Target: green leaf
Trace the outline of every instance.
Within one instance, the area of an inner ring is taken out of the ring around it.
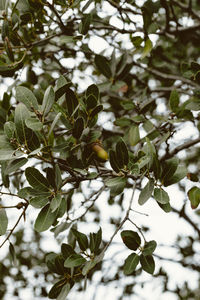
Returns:
[[[59,190],[60,189],[62,185],[62,181],[61,172],[59,167],[56,163],[55,170],[55,182],[57,190]]]
[[[92,118],[96,116],[97,114],[103,110],[103,105],[99,105],[97,106],[92,110],[90,114],[90,118]]]
[[[97,233],[90,233],[90,243],[89,247],[91,251],[91,253],[95,253],[95,255],[98,251],[102,240],[102,232],[101,227]]]
[[[61,194],[58,194],[51,200],[50,207],[52,211],[53,212],[55,212],[56,211],[59,206],[60,208],[60,206],[62,199]]]
[[[200,202],[200,188],[199,188],[195,186],[193,187],[189,190],[187,194],[190,201],[190,202],[192,209],[196,209],[198,206]]]
[[[56,101],[63,96],[71,84],[71,82],[67,82],[66,78],[62,75],[58,78],[58,79],[56,83],[55,96],[55,101]]]
[[[97,68],[101,74],[102,74],[109,79],[112,77],[112,74],[109,62],[108,61],[104,56],[100,55],[96,55],[95,58],[95,63]]]
[[[62,232],[68,229],[71,225],[71,223],[65,222],[66,221],[62,222],[58,225],[51,229],[51,230],[54,234],[55,238]]]
[[[52,86],[49,86],[46,90],[44,95],[42,104],[41,109],[41,111],[45,117],[48,114],[51,109],[53,104],[54,104],[55,100],[55,94]]]
[[[44,196],[38,196],[30,199],[30,203],[33,207],[37,208],[41,208],[45,206],[49,201],[49,198]]]
[[[179,165],[176,170],[174,174],[170,177],[169,178],[165,177],[164,184],[164,186],[168,186],[174,184],[178,182],[184,178],[186,177],[188,172],[186,167],[184,166]]]
[[[49,138],[50,137],[52,132],[53,132],[54,128],[59,120],[62,114],[60,111],[55,117],[53,121],[49,130],[48,137]]]
[[[115,178],[108,179],[105,183],[107,187],[112,187],[118,185],[124,185],[125,187],[126,182],[126,178],[122,177],[113,177]]]
[[[66,268],[70,268],[79,266],[85,263],[86,261],[86,259],[80,255],[78,254],[73,254],[71,255],[65,260],[64,265]]]
[[[76,137],[74,138],[79,139],[82,134],[84,127],[84,121],[82,117],[80,117],[75,121],[74,126],[72,132],[73,137]]]
[[[68,88],[66,91],[66,100],[68,111],[69,116],[71,116],[74,111],[78,105],[78,100],[75,94],[72,90]]]
[[[155,240],[151,240],[153,241],[146,242],[144,247],[142,251],[142,253],[144,256],[151,255],[152,255],[152,254],[155,250],[157,246],[157,244]]]
[[[165,204],[169,202],[170,200],[167,192],[165,191],[161,188],[155,188],[154,191],[154,197],[156,201],[162,204]]]
[[[145,42],[145,43],[142,54],[140,58],[141,60],[143,59],[148,55],[149,55],[153,47],[153,45],[150,39],[148,38]]]
[[[171,211],[171,208],[170,203],[162,204],[158,202],[157,202],[161,209],[167,213]]]
[[[123,241],[123,242],[129,249],[133,250],[137,250],[141,243],[141,239],[137,232],[130,230],[125,230],[121,232],[121,237]]]
[[[86,35],[89,29],[92,18],[92,15],[90,14],[85,14],[83,17],[79,26],[79,30],[80,34]]]
[[[165,161],[164,162],[162,165],[162,175],[161,177],[166,187],[165,182],[169,180],[175,172],[177,168],[179,163],[179,159],[176,157],[174,157],[170,159]]]
[[[16,99],[18,102],[22,102],[28,109],[28,110],[32,110],[33,109],[38,110],[38,103],[36,98],[32,91],[27,88],[23,86],[18,86],[16,89]]]
[[[109,158],[110,164],[113,170],[117,173],[120,171],[120,168],[119,168],[117,159],[115,151],[111,149],[109,152]]]
[[[136,125],[132,126],[131,126],[129,130],[129,142],[131,146],[135,146],[140,140],[140,136],[139,127]]]
[[[85,251],[88,247],[88,240],[86,235],[80,232],[73,228],[71,230],[73,234],[76,238],[78,242],[79,246],[82,251]]]
[[[124,273],[125,275],[129,275],[133,273],[135,270],[140,260],[140,257],[135,253],[133,253],[129,255],[125,261],[124,268],[123,266]]]
[[[178,109],[179,103],[179,95],[177,91],[178,90],[172,90],[170,96],[169,101],[171,110],[176,113]]]
[[[66,278],[65,278],[63,279],[62,279],[58,281],[53,285],[48,294],[48,296],[50,299],[54,299],[58,297],[63,287],[65,286],[66,282]]]
[[[18,158],[20,159],[16,159],[9,162],[5,170],[5,174],[9,174],[16,171],[17,170],[28,162],[28,159],[26,158]]]
[[[17,259],[15,249],[12,243],[10,241],[9,248],[9,252],[11,260],[11,261],[16,268],[17,266]]]
[[[25,174],[26,178],[31,186],[36,189],[42,191],[48,192],[50,187],[48,182],[46,178],[36,169],[32,167],[28,167],[25,171]]]
[[[94,95],[90,94],[86,99],[85,103],[86,102],[87,111],[88,110],[92,109],[97,106],[98,101],[96,97]]]
[[[68,283],[66,283],[62,288],[58,296],[57,296],[56,300],[66,300],[67,295],[68,295],[71,288],[70,284]]]
[[[1,205],[0,207],[0,236],[5,234],[7,229],[8,224],[8,220],[6,212],[4,208],[1,208]]]
[[[155,269],[155,263],[153,258],[154,257],[150,255],[144,256],[143,254],[141,255],[140,256],[140,262],[143,270],[150,274],[153,274]]]
[[[85,276],[86,276],[91,269],[94,268],[97,263],[94,259],[90,259],[92,260],[86,262],[82,270],[82,275]]]
[[[25,124],[25,120],[29,118],[30,118],[30,114],[27,108],[23,103],[19,103],[16,108],[15,111],[14,121],[15,123],[17,135],[19,139],[19,141],[23,143],[27,143],[27,141],[30,137],[30,129],[27,128]]]
[[[139,203],[141,205],[142,205],[151,197],[154,187],[154,181],[151,177],[148,182],[142,190],[139,196],[138,204]]]
[[[42,208],[42,209],[38,215],[35,222],[34,228],[37,232],[41,232],[45,231],[54,223],[56,216],[56,214],[52,212],[51,207],[50,209],[50,204],[47,204],[46,206]]]
[[[14,123],[11,121],[9,121],[5,123],[4,126],[4,132],[8,139],[10,139],[14,137],[16,132],[16,128]]]
[[[89,86],[88,87],[86,91],[86,97],[90,96],[88,95],[93,95],[98,101],[99,97],[99,90],[97,85],[93,84]]]
[[[122,168],[128,164],[129,159],[128,150],[126,145],[122,138],[117,142],[116,147],[116,157],[118,164]]]
[[[43,125],[38,119],[34,118],[28,118],[25,120],[25,124],[26,126],[34,131],[40,131],[42,129]]]
[[[72,255],[73,254],[75,254],[75,252],[71,245],[63,243],[61,246],[61,250],[62,254],[65,259]]]

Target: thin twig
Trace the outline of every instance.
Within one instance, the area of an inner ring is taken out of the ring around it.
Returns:
[[[19,223],[21,219],[25,214],[25,212],[28,207],[28,205],[26,205],[23,210],[14,226],[11,230],[7,237],[5,239],[0,246],[0,249],[6,242],[7,241],[8,241],[10,237]]]
[[[127,208],[126,214],[122,221],[120,223],[111,237],[108,243],[107,243],[99,256],[103,256],[106,251],[112,242],[115,236],[122,227],[127,220],[129,219],[129,215],[131,210],[131,207],[133,202],[136,186],[136,182],[134,182],[133,187],[132,195],[131,198],[128,209]]]

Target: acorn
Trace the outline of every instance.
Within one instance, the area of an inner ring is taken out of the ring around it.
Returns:
[[[100,142],[98,141],[99,142],[95,142],[91,144],[91,148],[93,152],[94,152],[97,159],[101,161],[105,161],[108,160],[108,154],[103,148]]]

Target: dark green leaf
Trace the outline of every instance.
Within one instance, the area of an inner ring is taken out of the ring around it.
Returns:
[[[90,243],[89,247],[92,253],[97,253],[99,249],[100,243],[101,245],[102,237],[102,232],[101,227],[97,233],[90,233]]]
[[[123,241],[123,242],[129,249],[133,250],[137,250],[141,243],[141,239],[137,232],[130,230],[125,230],[121,232],[121,237]]]
[[[183,178],[187,176],[187,172],[188,172],[186,167],[184,166],[179,165],[176,170],[174,174],[170,177],[169,178],[165,177],[164,182],[164,186],[168,186],[176,183],[183,179]]]
[[[175,172],[178,166],[179,162],[178,158],[174,157],[170,159],[165,161],[162,165],[162,170],[163,168],[162,175],[162,179],[164,183],[165,186],[165,182],[169,180]]]
[[[28,167],[25,171],[25,174],[27,179],[29,183],[32,187],[41,191],[48,191],[49,189],[49,184],[46,178],[36,169],[32,167]]]
[[[64,279],[66,278],[62,279],[58,281],[53,285],[48,294],[48,296],[50,299],[54,299],[58,297],[62,289],[65,285],[66,283],[66,279]]]
[[[135,270],[140,260],[140,257],[135,253],[133,253],[129,255],[125,261],[124,268],[123,266],[124,272],[125,275],[129,275],[133,273]]]
[[[72,232],[76,238],[78,242],[79,246],[82,251],[85,251],[88,247],[88,240],[86,235],[80,232],[73,228],[72,229],[71,228]]]
[[[17,259],[15,249],[12,243],[10,241],[9,247],[9,251],[11,259],[12,262],[15,267],[17,266]]]
[[[63,243],[61,246],[61,250],[62,254],[65,259],[67,258],[73,254],[75,254],[75,252],[72,247],[71,245]]]
[[[57,295],[57,300],[66,300],[67,295],[68,295],[71,288],[70,284],[68,283],[66,283],[62,288],[58,296]]]
[[[110,150],[109,154],[109,158],[110,164],[113,170],[117,173],[120,171],[120,166],[119,168],[118,163],[115,151],[111,150]]]
[[[153,258],[154,257],[150,255],[144,256],[143,254],[141,255],[140,256],[140,262],[142,266],[142,269],[148,273],[151,274],[153,274],[155,269],[155,263]]]
[[[157,246],[157,245],[156,241],[152,240],[153,241],[146,242],[144,247],[142,253],[144,256],[151,255],[152,255],[152,254],[155,250]]]
[[[83,131],[84,127],[84,121],[82,117],[80,117],[75,121],[74,126],[72,133],[73,137],[76,137],[74,138],[79,139]]]
[[[177,91],[178,90],[175,90],[171,91],[171,92],[169,100],[171,110],[176,113],[178,109],[179,103],[179,95]]]
[[[119,166],[122,168],[128,164],[129,159],[128,150],[126,145],[124,141],[122,140],[124,139],[121,139],[117,142],[116,147],[116,158]]]
[[[109,79],[111,78],[112,74],[110,66],[108,61],[104,56],[100,55],[96,55],[95,58],[95,63],[97,68],[101,74],[102,74]]]
[[[85,14],[83,17],[79,26],[79,32],[84,35],[86,35],[89,29],[92,18],[92,15],[90,14]]]
[[[103,105],[99,105],[97,106],[92,110],[90,114],[90,118],[92,118],[96,116],[97,114],[103,110]]]
[[[77,98],[75,94],[72,90],[68,88],[66,91],[65,96],[66,94],[66,100],[68,111],[68,115],[69,113],[70,117],[76,108],[78,104],[78,102]]]
[[[93,84],[89,86],[86,91],[86,97],[90,96],[88,95],[93,95],[98,101],[99,97],[99,90],[97,86],[98,85]]]
[[[94,95],[90,94],[86,99],[86,104],[87,110],[94,109],[92,108],[96,107],[98,101],[96,97]]]

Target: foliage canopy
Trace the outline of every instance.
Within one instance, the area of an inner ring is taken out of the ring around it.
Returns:
[[[0,264],[0,296],[2,300],[7,293],[6,278],[10,276],[21,285],[19,289],[14,289],[13,295],[17,297],[22,286],[30,286],[34,297],[64,300],[73,287],[79,292],[86,287],[86,282],[93,280],[94,274],[101,274],[99,284],[109,284],[114,281],[121,282],[124,277],[128,278],[122,285],[122,294],[118,299],[133,294],[139,277],[145,272],[156,278],[162,278],[162,291],[176,294],[179,299],[199,299],[197,294],[186,284],[173,290],[168,286],[169,276],[163,268],[156,268],[156,261],[165,259],[158,254],[159,242],[152,237],[147,240],[148,228],[137,224],[135,207],[141,206],[140,218],[146,217],[142,210],[149,201],[160,208],[160,213],[174,213],[185,220],[194,230],[194,236],[179,236],[176,242],[177,252],[180,256],[178,263],[186,268],[199,272],[200,266],[195,260],[197,255],[193,247],[199,240],[200,232],[195,220],[199,217],[200,189],[198,183],[199,174],[200,86],[200,6],[199,1],[153,0],[124,1],[118,0],[73,1],[59,0],[22,0],[12,1],[0,0],[1,15],[0,70],[2,88],[8,86],[0,100],[0,150],[1,182],[0,223],[1,247],[9,246],[9,253]],[[113,239],[121,234],[120,247],[129,251],[124,256],[123,264],[118,264],[112,276],[103,276],[104,256],[112,245]],[[114,230],[110,238],[106,238],[106,230],[102,230],[104,213],[113,207],[120,209],[120,217],[114,218],[110,216],[109,221]],[[59,243],[59,253],[49,248],[48,253],[40,247],[46,231]],[[177,209],[176,200],[169,197],[167,189],[175,184],[185,193],[181,206]],[[29,283],[24,270],[33,270],[35,281]],[[29,220],[33,221],[31,239],[27,240],[25,226],[30,227]],[[99,203],[106,197],[106,207]],[[24,220],[24,228],[18,225]],[[36,278],[42,278],[42,282],[38,283]]]

